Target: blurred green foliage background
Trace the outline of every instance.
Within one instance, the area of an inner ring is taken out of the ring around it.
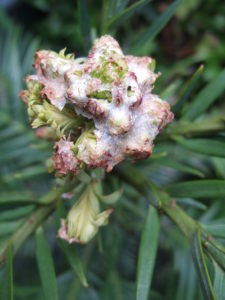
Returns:
[[[24,87],[24,77],[32,71],[33,56],[37,49],[50,49],[58,51],[67,46],[67,52],[75,52],[76,57],[85,56],[94,39],[104,34],[112,34],[118,41],[126,54],[143,55],[154,57],[157,63],[156,69],[162,73],[154,91],[171,104],[176,118],[173,124],[158,138],[152,158],[134,165],[136,170],[147,176],[152,182],[168,191],[172,198],[176,200],[190,216],[201,222],[206,229],[224,245],[225,231],[224,181],[225,177],[224,95],[225,85],[225,41],[224,37],[225,19],[225,6],[223,0],[197,0],[183,1],[155,0],[151,1],[53,0],[0,0],[0,187],[0,254],[4,253],[12,236],[18,236],[17,244],[18,248],[23,244],[13,260],[14,272],[14,299],[22,300],[31,299],[47,299],[42,289],[36,257],[38,241],[43,244],[44,252],[46,244],[42,240],[42,233],[33,237],[34,228],[22,225],[30,215],[40,213],[39,225],[43,221],[45,234],[52,253],[57,279],[59,299],[68,300],[77,299],[94,300],[135,299],[136,274],[140,239],[148,205],[143,196],[133,187],[121,179],[115,171],[105,179],[104,190],[108,193],[122,186],[124,191],[122,198],[114,206],[115,210],[107,227],[101,229],[99,236],[87,245],[62,246],[56,238],[59,217],[71,204],[65,201],[65,208],[60,201],[55,212],[55,207],[42,205],[40,200],[55,184],[54,175],[47,173],[45,164],[52,152],[52,144],[38,140],[29,126],[26,109],[18,98],[18,91]],[[203,299],[198,278],[191,258],[190,245],[184,236],[166,216],[160,215],[161,229],[155,267],[149,299],[156,300],[196,300]],[[202,179],[202,184],[187,188],[182,185],[179,191],[175,183],[195,181],[199,183]],[[82,286],[81,281],[85,282],[79,263],[83,265],[89,286],[88,288]],[[211,278],[215,277],[212,265],[207,257],[207,263]],[[167,22],[160,16],[173,7]],[[196,146],[196,139],[203,139],[202,147]],[[202,105],[191,105],[200,98]],[[0,277],[4,279],[4,269],[1,269]],[[52,293],[48,299],[58,299]],[[205,86],[209,87],[204,93],[200,94]],[[128,9],[138,4],[137,9]],[[212,180],[216,180],[218,185],[213,185]],[[4,294],[4,299],[13,299]],[[45,218],[52,212],[50,216],[44,224]],[[221,285],[225,288],[225,279]],[[71,200],[76,201],[77,196]],[[22,233],[18,234],[20,227]]]

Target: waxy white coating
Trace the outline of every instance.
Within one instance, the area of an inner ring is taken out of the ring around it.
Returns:
[[[153,59],[148,57],[125,56],[116,40],[108,35],[96,40],[87,57],[81,61],[61,55],[51,51],[42,50],[36,53],[35,64],[37,75],[28,78],[39,81],[44,87],[41,92],[49,102],[63,112],[64,106],[68,103],[76,113],[92,121],[94,125],[91,135],[84,133],[79,143],[68,136],[63,137],[56,145],[53,160],[53,165],[60,176],[70,172],[76,173],[82,164],[89,167],[101,167],[110,172],[114,166],[127,157],[138,159],[146,158],[152,154],[153,142],[159,131],[173,119],[169,104],[152,93],[154,83],[158,76],[152,69]],[[71,166],[65,162],[68,156],[71,161]]]

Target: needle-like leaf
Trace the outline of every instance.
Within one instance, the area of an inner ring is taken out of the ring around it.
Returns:
[[[150,205],[147,215],[144,227],[142,233],[138,259],[137,279],[136,282],[136,300],[147,300],[150,289],[152,277],[154,269],[157,250],[159,233],[160,225],[159,220],[156,209],[151,206]]]
[[[181,146],[194,152],[206,155],[220,157],[225,157],[225,143],[221,141],[210,139],[185,139],[179,136],[173,137],[173,139]]]
[[[196,181],[191,181],[175,183],[167,186],[166,189],[168,193],[172,196],[176,197],[180,197],[201,198],[211,198],[215,197],[216,198],[225,196],[225,180],[194,180]]]
[[[123,23],[129,18],[139,9],[151,1],[149,0],[141,0],[137,1],[133,4],[128,7],[117,15],[115,16],[110,20],[109,21],[106,28],[109,29],[119,25],[122,23]]]
[[[207,110],[212,103],[216,100],[217,100],[220,95],[224,92],[225,88],[225,70],[222,70],[218,76],[212,81],[203,89],[201,91],[197,96],[194,101],[192,101],[183,116],[183,119],[188,120],[193,120],[195,119]]]
[[[181,172],[185,173],[190,174],[201,177],[204,177],[204,174],[199,170],[198,169],[188,165],[176,161],[168,158],[169,159],[165,158],[167,159],[159,159],[157,160],[157,164],[162,165],[167,167],[172,168]]]
[[[198,273],[203,295],[205,300],[216,300],[211,280],[209,274],[204,255],[201,243],[201,233],[199,228],[198,230],[194,235],[192,241],[192,254],[197,273]]]
[[[36,246],[36,255],[39,272],[43,290],[44,298],[46,300],[57,300],[58,298],[58,293],[56,277],[54,268],[54,264],[53,260],[48,243],[44,235],[43,231],[41,227],[39,227],[36,232],[35,236]]]
[[[213,283],[216,299],[220,300],[221,298],[222,300],[225,294],[225,271],[221,269],[221,267],[214,261],[213,260],[214,270],[214,283]]]
[[[132,53],[138,53],[141,48],[148,43],[152,43],[151,42],[159,33],[172,17],[174,14],[176,10],[183,0],[176,0],[169,6],[167,10],[160,15],[156,20],[148,29],[138,36],[138,38],[135,42],[135,44],[131,50]]]
[[[13,300],[13,261],[11,245],[10,245],[7,252],[7,256],[5,268],[2,279],[0,285],[0,299],[9,300]]]
[[[172,108],[172,111],[176,114],[178,114],[180,110],[183,106],[183,104],[187,101],[195,87],[200,78],[202,73],[204,69],[204,65],[200,65],[193,75],[186,84],[181,92],[181,96],[180,97],[176,103]]]

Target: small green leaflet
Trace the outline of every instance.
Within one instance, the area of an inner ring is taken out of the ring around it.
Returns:
[[[103,34],[107,33],[106,27],[109,20],[113,18],[111,17],[117,15],[120,13],[125,9],[129,0],[112,0],[114,1],[108,0],[103,0],[102,16],[101,33]]]
[[[190,181],[182,182],[171,184],[166,187],[166,191],[172,196],[174,197],[178,197],[201,198],[214,198],[225,197],[225,180],[193,180],[195,181]]]
[[[200,65],[198,69],[195,72],[190,79],[186,84],[181,92],[181,96],[180,97],[176,103],[172,108],[172,111],[176,114],[178,114],[183,105],[189,98],[196,85],[199,80],[204,69],[204,65]]]
[[[222,245],[218,243],[214,240],[213,240],[206,242],[206,244],[207,250],[210,255],[225,272],[225,249]]]
[[[76,248],[75,249],[74,245],[70,245],[64,241],[60,240],[59,243],[63,252],[67,259],[71,267],[77,275],[84,287],[88,287],[88,283],[79,257]]]
[[[1,212],[0,213],[0,222],[5,221],[15,220],[26,216],[34,211],[35,206],[33,205],[27,205],[25,206],[20,206],[18,209],[17,206],[14,210],[12,207],[8,209],[4,210]]]
[[[188,120],[193,120],[195,119],[206,111],[213,102],[218,99],[219,96],[224,92],[225,88],[225,70],[222,70],[218,76],[212,81],[203,89],[201,91],[197,96],[194,101],[192,101],[183,116],[183,119]]]
[[[210,234],[214,237],[219,238],[225,238],[225,224],[210,224],[204,225],[203,223],[202,228],[203,228],[207,231],[206,232]]]
[[[183,139],[185,138],[178,136],[176,136],[172,138],[180,145],[185,148],[198,153],[211,156],[220,157],[225,157],[225,143],[221,141],[210,139]]]
[[[224,158],[212,157],[212,162],[216,171],[218,177],[225,179],[225,160]]]
[[[225,274],[224,270],[222,270],[220,266],[214,261],[213,260],[214,270],[214,281],[213,285],[215,293],[216,298],[217,300],[224,299],[225,293]]]
[[[156,163],[160,165],[166,166],[167,167],[172,168],[181,172],[185,173],[190,174],[204,178],[204,174],[199,170],[193,167],[177,161],[173,160],[170,158],[166,158],[164,159],[158,159]]]
[[[17,220],[13,221],[14,220],[0,222],[0,235],[1,237],[7,235],[9,235],[15,232],[19,227],[19,226],[23,224],[23,219],[19,219],[21,220]]]
[[[107,33],[108,29],[109,29],[119,25],[122,23],[123,23],[129,18],[139,9],[151,1],[149,0],[138,0],[140,1],[136,1],[136,2],[125,9],[117,15],[110,19],[105,30]]]
[[[176,10],[183,0],[176,0],[170,5],[166,11],[159,16],[156,20],[146,31],[139,35],[138,40],[136,41],[134,46],[132,47],[131,52],[135,54],[138,53],[139,49],[140,49],[145,45],[153,40],[173,16]]]
[[[24,190],[21,191],[19,190],[15,191],[1,192],[0,195],[0,205],[2,204],[6,204],[10,202],[10,204],[16,203],[14,204],[23,203],[29,205],[36,202],[34,198],[34,197],[30,191]]]
[[[198,201],[195,200],[190,198],[176,198],[176,202],[180,204],[182,204],[194,207],[202,210],[206,210],[207,208],[207,206]]]
[[[54,268],[54,264],[48,243],[41,227],[39,227],[36,232],[35,234],[36,250],[36,256],[40,277],[43,291],[44,297],[45,300],[57,300],[58,298],[58,291],[56,277]]]
[[[6,261],[5,268],[0,285],[0,299],[7,300],[13,300],[13,264],[12,249],[11,245],[10,245],[7,251],[7,256]]]
[[[91,177],[83,170],[81,172],[77,174],[77,179],[83,183],[89,183],[91,181]]]
[[[147,215],[144,227],[142,233],[140,246],[138,260],[137,274],[136,287],[136,300],[147,300],[150,289],[152,277],[154,269],[155,262],[158,244],[159,233],[160,225],[159,220],[156,209],[150,205]]]
[[[102,195],[102,194],[95,191],[94,191],[96,195],[99,199],[100,200],[104,203],[108,205],[110,205],[114,204],[119,200],[122,195],[123,191],[124,190],[120,189],[118,190],[117,190],[110,194],[106,195]]]
[[[37,166],[28,167],[19,171],[20,172],[15,173],[12,175],[11,176],[17,179],[22,180],[30,179],[36,177],[45,175],[47,172],[47,171],[46,167],[41,165],[37,165]]]
[[[192,241],[192,246],[191,251],[192,249],[192,255],[196,270],[198,274],[202,290],[203,295],[205,300],[216,300],[211,280],[208,271],[203,251],[201,241],[201,233],[199,228],[196,233],[194,235]]]

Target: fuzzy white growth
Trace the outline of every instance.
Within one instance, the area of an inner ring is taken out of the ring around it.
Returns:
[[[50,51],[40,51],[36,52],[35,66],[37,73],[37,80],[44,86],[41,92],[53,106],[61,111],[68,102],[76,113],[92,121],[94,126],[91,136],[85,134],[84,138],[79,138],[79,143],[74,140],[76,151],[75,155],[79,162],[91,167],[102,167],[109,171],[117,164],[128,156],[137,159],[145,158],[152,154],[153,140],[163,127],[172,121],[173,117],[168,103],[163,101],[156,95],[152,94],[154,83],[158,76],[153,70],[154,61],[149,57],[125,56],[116,40],[109,36],[104,36],[96,40],[87,58],[80,61],[67,56]]]
[[[154,83],[159,74],[154,73],[154,60],[149,57],[143,57],[125,56],[116,40],[109,36],[104,36],[96,40],[87,58],[74,60],[73,55],[65,55],[65,49],[58,54],[52,51],[43,50],[36,53],[35,60],[36,75],[28,76],[26,81],[28,89],[20,92],[20,97],[28,106],[28,112],[33,129],[42,126],[37,133],[39,137],[52,139],[56,141],[52,161],[57,176],[64,176],[68,174],[76,175],[83,167],[99,167],[104,168],[109,172],[117,164],[127,157],[135,159],[144,159],[151,155],[154,139],[162,128],[172,121],[173,117],[168,103],[163,101],[156,95],[152,94]],[[62,225],[58,232],[59,237],[66,240],[70,243],[74,242],[85,243],[92,239],[100,227],[107,223],[112,210],[100,211],[99,200],[96,194],[97,183],[90,182],[81,196],[71,209],[66,220],[62,220]]]

